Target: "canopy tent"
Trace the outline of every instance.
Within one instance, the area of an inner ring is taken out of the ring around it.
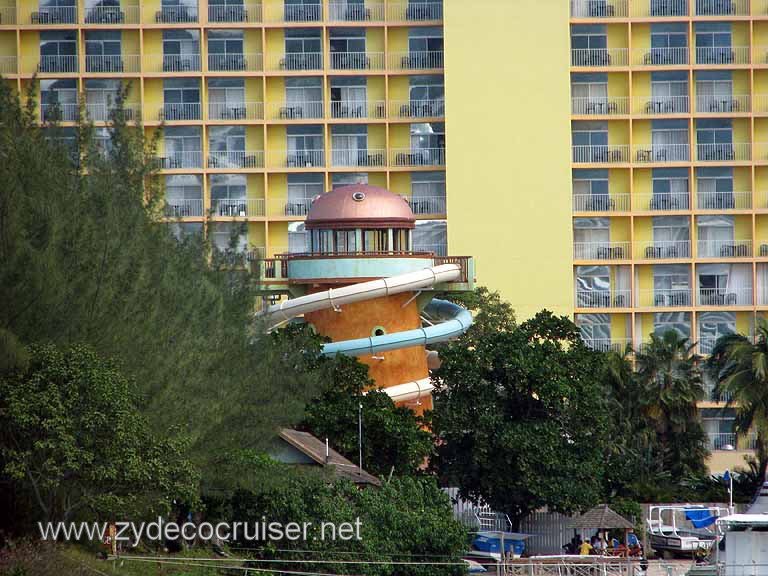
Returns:
[[[614,511],[606,504],[596,506],[580,516],[576,517],[571,523],[572,527],[578,529],[597,529],[602,530],[619,529],[628,530],[633,529],[633,524]]]

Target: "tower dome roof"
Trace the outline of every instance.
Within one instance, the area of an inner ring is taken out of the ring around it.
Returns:
[[[406,200],[384,188],[361,184],[340,187],[316,197],[310,207],[306,220],[306,229],[399,228],[415,228],[415,217]]]

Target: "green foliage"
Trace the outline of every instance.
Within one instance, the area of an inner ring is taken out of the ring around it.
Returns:
[[[471,346],[477,344],[486,335],[494,334],[503,331],[511,331],[515,328],[516,322],[513,308],[508,302],[504,301],[498,291],[493,291],[481,286],[470,292],[454,293],[445,294],[445,297],[469,310],[473,313],[473,324],[462,339],[465,345]]]
[[[399,475],[413,475],[424,464],[432,449],[432,436],[421,427],[421,421],[409,408],[396,406],[386,392],[374,388],[374,383],[368,376],[368,367],[353,358],[339,356],[323,361],[322,366],[326,387],[321,396],[307,405],[304,418],[303,426],[317,437],[323,439],[328,438],[332,447],[356,464],[359,458],[358,439],[358,415],[361,405],[363,428],[362,444],[363,452],[363,468],[374,475],[386,475],[392,473]]]
[[[102,519],[126,519],[167,513],[174,498],[194,504],[197,494],[197,473],[185,457],[186,445],[184,439],[159,437],[152,433],[145,418],[139,413],[136,384],[122,374],[114,363],[99,358],[92,350],[78,346],[64,351],[52,345],[31,347],[28,367],[0,379],[0,455],[3,475],[17,487],[19,495],[28,491],[38,506],[39,518],[45,521],[68,521],[81,511],[90,511]]]
[[[601,496],[605,457],[604,446],[609,426],[602,385],[603,355],[586,348],[576,327],[569,319],[544,312],[510,330],[490,331],[474,341],[471,351],[463,338],[441,350],[442,366],[437,374],[432,424],[437,441],[435,465],[443,479],[459,486],[463,495],[473,500],[481,499],[496,509],[508,513],[516,524],[531,511],[545,505],[555,510],[569,513],[595,504]]]

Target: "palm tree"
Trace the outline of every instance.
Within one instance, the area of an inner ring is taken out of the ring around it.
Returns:
[[[655,434],[661,452],[673,479],[678,480],[690,477],[697,477],[706,473],[705,460],[708,453],[704,431],[698,413],[697,404],[704,396],[699,365],[700,357],[693,353],[694,344],[674,330],[669,330],[662,335],[652,334],[651,339],[636,356],[640,408],[649,426],[651,433]]]
[[[729,397],[727,406],[736,408],[735,432],[741,436],[753,432],[757,434],[758,455],[766,455],[768,438],[768,321],[759,317],[757,321],[755,344],[743,335],[734,334],[721,337],[716,343],[711,356],[707,363],[708,369],[717,382],[716,391]],[[767,462],[764,456],[760,460],[760,484],[764,480]]]

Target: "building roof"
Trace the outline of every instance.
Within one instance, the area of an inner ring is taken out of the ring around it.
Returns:
[[[570,525],[574,528],[601,529],[633,529],[633,524],[614,511],[606,504],[602,504],[595,507],[573,520]]]
[[[319,465],[325,467],[331,467],[337,477],[343,478],[358,484],[381,486],[381,481],[356,465],[331,448],[327,448],[325,443],[308,432],[303,432],[291,429],[281,429],[279,437],[283,440],[307,456]],[[326,449],[329,451],[326,459]]]
[[[317,196],[312,203],[306,219],[306,228],[342,229],[367,228],[415,228],[415,218],[410,206],[404,198],[384,188],[360,184],[338,187],[330,192]]]

